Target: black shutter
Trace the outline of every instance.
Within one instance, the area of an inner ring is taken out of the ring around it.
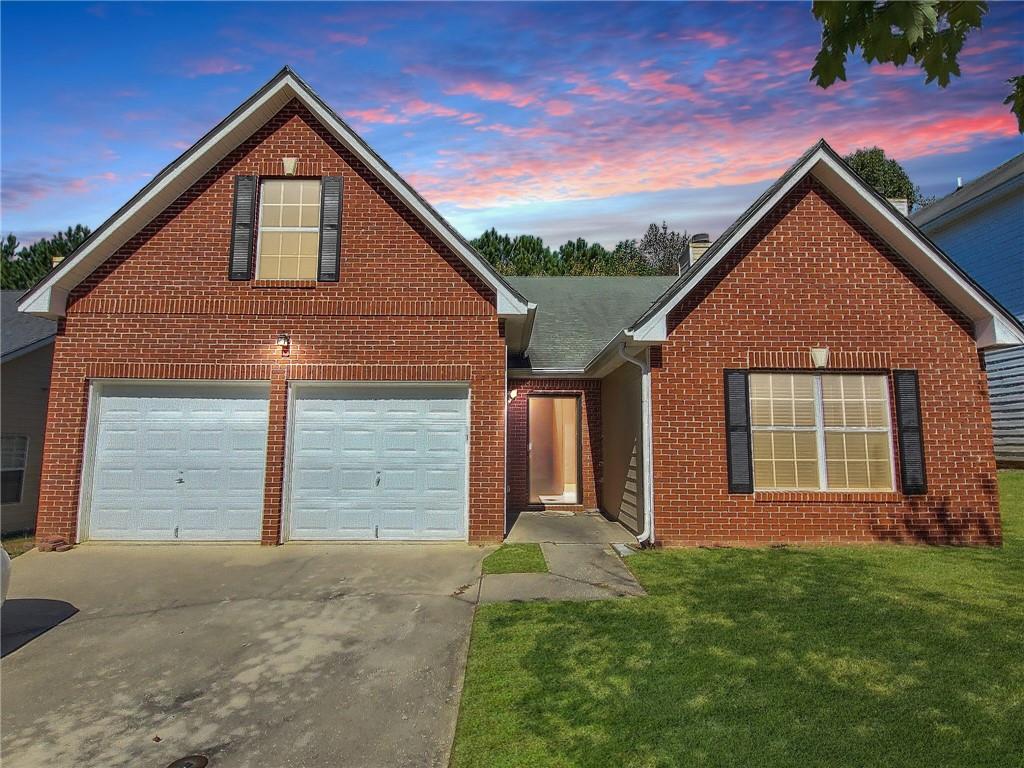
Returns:
[[[893,370],[892,375],[894,387],[901,475],[903,493],[910,495],[924,494],[927,490],[924,457],[918,375],[916,370]]]
[[[255,222],[256,195],[258,182],[258,176],[235,176],[234,199],[232,215],[232,234],[229,258],[229,280],[250,280],[252,271],[253,238]]]
[[[322,178],[322,186],[318,275],[318,280],[324,282],[336,282],[339,278],[340,248],[341,244],[340,232],[342,199],[342,176],[330,176]]]
[[[724,376],[728,474],[729,492],[749,494],[754,492],[751,444],[748,381],[748,373],[744,370],[726,370]]]

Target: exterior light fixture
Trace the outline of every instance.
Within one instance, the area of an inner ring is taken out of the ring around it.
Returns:
[[[277,335],[276,344],[281,350],[282,356],[286,356],[289,354],[290,344],[290,337],[286,332],[282,332]]]
[[[518,389],[511,389],[509,392],[508,397],[509,401],[513,400],[517,397],[518,393]]]
[[[287,158],[282,158],[283,172],[285,176],[295,176],[298,158],[292,157],[285,157]]]
[[[810,348],[810,353],[813,364],[817,368],[824,368],[828,366],[829,356],[829,348],[825,347],[819,348]]]

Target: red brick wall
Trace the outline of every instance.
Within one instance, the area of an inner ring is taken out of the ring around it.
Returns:
[[[75,536],[89,378],[102,377],[268,380],[272,382],[263,532],[264,543],[277,542],[279,533],[287,378],[401,381],[436,380],[468,381],[471,387],[470,538],[476,541],[501,539],[504,525],[504,340],[492,293],[363,166],[294,101],[209,173],[73,292],[56,344],[37,533]],[[341,277],[339,283],[269,284],[226,280],[234,174],[278,174],[282,157],[300,157],[300,174],[344,176]],[[274,341],[281,330],[291,335],[290,355],[283,359]]]
[[[601,380],[551,379],[509,379],[508,391],[517,390],[517,397],[509,402],[507,412],[509,510],[520,511],[529,506],[529,465],[527,420],[528,398],[531,393],[560,394],[581,396],[582,482],[582,508],[595,509],[599,507],[602,460],[601,429]]]
[[[699,295],[689,297],[669,315],[669,341],[653,355],[652,386],[656,536],[661,543],[683,545],[731,543],[905,541],[944,543],[999,544],[1001,536],[986,378],[967,324],[820,185],[809,179],[796,188],[709,278]],[[808,347],[825,345],[832,350],[831,368],[915,369],[919,372],[928,490],[927,495],[877,494],[728,494],[722,369],[810,365]]]

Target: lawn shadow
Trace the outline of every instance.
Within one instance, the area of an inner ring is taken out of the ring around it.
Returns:
[[[55,627],[78,612],[76,607],[66,601],[47,599],[25,598],[16,598],[5,601],[0,611],[0,658],[4,657]]]

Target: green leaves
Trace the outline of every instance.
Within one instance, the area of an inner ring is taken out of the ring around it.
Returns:
[[[540,237],[528,235],[512,237],[506,234],[500,234],[492,227],[471,242],[475,249],[503,275],[530,276],[615,276],[673,275],[678,271],[678,260],[687,253],[688,236],[669,230],[664,222],[660,227],[652,223],[640,243],[633,239],[622,241],[611,252],[599,243],[588,243],[583,237],[567,241],[555,251],[545,245]]]
[[[903,198],[908,200],[908,205],[912,208],[922,203],[922,196],[919,188],[915,186],[906,171],[896,160],[886,157],[884,150],[877,147],[859,149],[843,158],[857,174],[885,197],[891,199]]]
[[[68,228],[65,232],[58,232],[51,238],[43,238],[26,247],[20,247],[16,237],[11,233],[3,240],[0,249],[2,256],[2,267],[0,267],[0,287],[5,290],[21,290],[30,288],[51,270],[55,259],[68,256],[90,236],[90,229],[83,225]]]
[[[846,80],[845,66],[848,55],[859,49],[862,59],[869,63],[888,63],[901,67],[912,61],[924,71],[927,83],[936,82],[942,89],[962,73],[957,59],[969,34],[981,28],[989,3],[978,1],[903,0],[899,2],[826,2],[816,0],[812,4],[812,14],[822,25],[822,42],[809,78],[823,88],[828,88],[837,80]],[[1018,120],[1018,130],[1024,134],[1024,104],[1020,95],[1019,77],[1010,79],[1015,89],[1006,100]]]
[[[1014,76],[1005,81],[1013,87],[1010,93],[1002,103],[1011,105],[1011,111],[1017,118],[1019,132],[1024,134],[1024,76]]]

